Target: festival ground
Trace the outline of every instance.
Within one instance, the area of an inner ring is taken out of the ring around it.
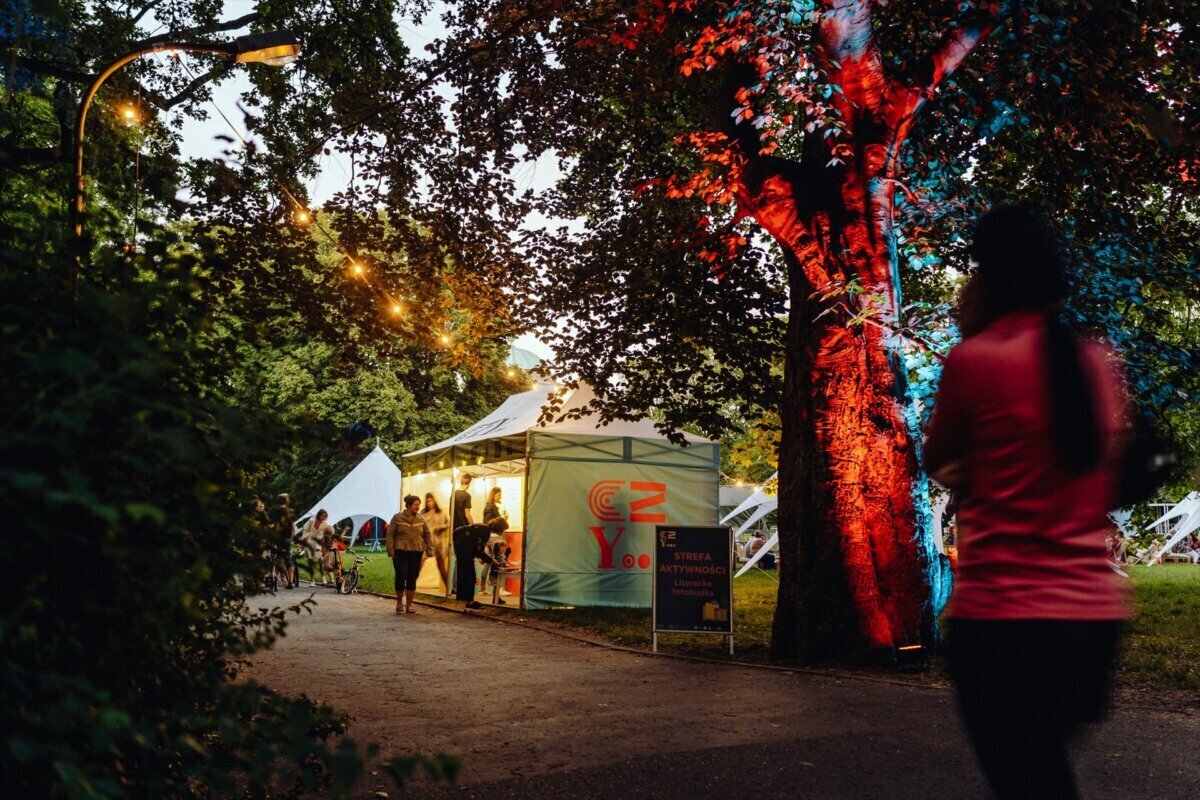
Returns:
[[[457,787],[414,786],[405,796],[507,798],[744,797],[767,798],[974,798],[987,796],[957,719],[952,695],[943,689],[654,658],[590,646],[542,632],[422,607],[416,616],[396,616],[390,600],[318,592],[315,613],[292,619],[286,639],[256,656],[248,675],[285,693],[306,693],[352,715],[351,737],[380,743],[383,756],[444,752],[460,756],[464,767]],[[1075,753],[1080,783],[1087,798],[1188,798],[1200,796],[1200,774],[1189,754],[1200,737],[1200,713],[1119,704],[1109,722],[1083,740]],[[370,765],[355,796],[400,795],[377,765]]]

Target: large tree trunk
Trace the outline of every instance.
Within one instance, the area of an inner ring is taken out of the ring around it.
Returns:
[[[884,327],[895,315],[898,294],[894,278],[890,183],[847,173],[838,191],[827,197],[837,210],[814,214],[782,239],[792,271],[779,471],[780,587],[772,647],[774,657],[810,661],[849,656],[890,655],[896,646],[923,641],[929,629],[927,568],[915,543],[927,521],[918,512],[913,498],[919,471],[906,409],[905,376],[899,362],[896,339]],[[853,277],[877,299],[873,315],[866,322],[850,320],[862,295],[823,291],[813,280],[828,276]]]
[[[774,657],[811,661],[892,652],[897,646],[931,642],[936,612],[946,597],[949,579],[933,545],[927,481],[920,469],[916,415],[909,402],[896,329],[901,306],[892,207],[900,153],[920,110],[940,84],[1013,8],[1007,1],[965,8],[914,75],[889,76],[875,37],[870,0],[827,0],[815,34],[817,64],[838,91],[830,98],[841,127],[836,136],[810,135],[800,162],[765,156],[754,127],[734,124],[728,131],[744,160],[737,195],[740,211],[751,216],[779,243],[789,267],[789,309],[779,471],[780,588],[772,641]],[[751,85],[734,70],[734,86]],[[722,108],[722,120],[738,116]]]

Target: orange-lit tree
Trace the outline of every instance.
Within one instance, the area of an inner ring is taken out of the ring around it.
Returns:
[[[654,407],[668,428],[692,423],[713,433],[729,428],[731,397],[743,419],[778,408],[781,418],[779,521],[783,570],[773,641],[774,655],[807,659],[890,651],[901,644],[928,642],[949,583],[933,547],[925,480],[919,466],[919,405],[931,383],[901,357],[911,302],[937,296],[938,261],[967,266],[961,257],[964,228],[988,202],[1023,195],[1059,209],[1091,283],[1071,312],[1112,332],[1136,318],[1159,328],[1173,313],[1145,288],[1186,266],[1195,148],[1181,132],[1193,126],[1196,12],[1187,4],[895,0],[655,0],[581,3],[477,1],[451,4],[442,21],[448,33],[430,48],[436,62],[444,63],[461,156],[476,171],[512,177],[514,193],[545,217],[577,220],[524,233],[520,245],[543,277],[527,291],[560,358],[561,375],[584,378],[599,389],[598,408],[610,416]],[[556,154],[560,173],[555,187],[540,187],[523,162]],[[1148,301],[1121,315],[1107,300],[1128,290]],[[771,370],[782,360],[782,382]]]

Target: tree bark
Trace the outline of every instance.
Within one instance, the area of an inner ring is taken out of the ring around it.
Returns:
[[[773,657],[808,661],[890,655],[901,645],[932,642],[935,606],[945,597],[949,580],[934,548],[926,480],[920,468],[916,415],[907,396],[907,379],[895,330],[901,304],[893,217],[900,152],[920,110],[939,85],[1012,9],[1006,1],[967,10],[921,65],[919,81],[890,78],[873,33],[870,3],[865,0],[826,0],[826,12],[816,30],[817,58],[829,81],[840,89],[833,100],[843,127],[838,137],[811,136],[800,163],[760,156],[756,136],[746,127],[730,132],[747,162],[737,203],[779,243],[789,268],[789,298],[779,471],[780,588],[772,639]]]

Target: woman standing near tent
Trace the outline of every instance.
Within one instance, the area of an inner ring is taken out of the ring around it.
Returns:
[[[396,613],[415,613],[413,606],[416,584],[423,558],[433,556],[431,531],[425,521],[418,512],[421,501],[416,495],[407,495],[404,499],[404,510],[394,516],[389,524],[386,539],[387,552],[393,563],[395,573]]]
[[[988,781],[1000,798],[1077,798],[1067,743],[1082,723],[1100,720],[1106,707],[1121,620],[1129,615],[1121,579],[1106,563],[1105,537],[1111,528],[1107,513],[1116,500],[1116,473],[1125,401],[1122,386],[1102,345],[1079,341],[1059,318],[1066,284],[1054,232],[1031,209],[1017,206],[993,210],[977,225],[971,255],[978,268],[964,292],[960,321],[964,339],[946,361],[925,448],[925,464],[935,479],[960,492],[957,580],[949,611],[948,653],[966,728]]]
[[[430,529],[433,543],[433,549],[438,571],[447,596],[450,592],[449,573],[450,557],[450,521],[449,516],[440,506],[432,492],[425,495],[425,503],[422,515]]]
[[[333,527],[327,522],[328,512],[324,509],[320,509],[315,516],[306,522],[301,533],[300,542],[308,561],[308,567],[310,575],[310,585],[315,586],[315,578],[318,571],[321,575],[323,585],[328,583],[322,558],[323,548],[323,541],[326,535],[333,535]]]
[[[499,486],[495,486],[489,491],[483,512],[482,520],[485,525],[495,519],[507,517],[500,510],[500,504],[502,497],[502,491]],[[493,566],[489,564],[484,564],[480,572],[479,585],[481,591],[486,592],[490,576]],[[494,535],[488,544],[488,553],[498,537]]]
[[[486,524],[495,518],[503,516],[499,507],[502,497],[502,491],[500,487],[496,486],[489,491],[486,503],[484,509],[482,523]]]

